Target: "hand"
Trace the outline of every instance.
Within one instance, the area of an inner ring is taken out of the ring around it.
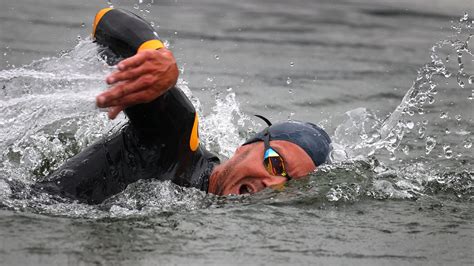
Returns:
[[[173,54],[167,48],[162,48],[158,50],[146,50],[139,52],[134,56],[121,61],[117,66],[118,70],[107,77],[106,82],[113,86],[108,90],[100,94],[96,98],[96,102],[97,106],[102,108],[109,107],[108,115],[110,119],[114,119],[122,110],[129,106],[152,101],[160,96],[176,84],[179,72]]]

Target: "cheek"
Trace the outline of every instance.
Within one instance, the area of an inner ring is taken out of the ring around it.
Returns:
[[[218,195],[222,195],[225,191],[224,190],[229,181],[228,177],[230,172],[231,172],[231,168],[227,167],[230,165],[226,162],[222,164],[215,167],[211,176],[209,183],[209,187],[208,191],[211,193]]]
[[[293,171],[290,175],[295,178],[306,176],[311,173],[315,171],[316,169],[315,165],[311,162],[298,162],[294,164]]]
[[[217,187],[220,191],[221,190],[229,183],[230,179],[229,177],[232,170],[232,167],[230,167],[230,164],[224,164],[226,165],[221,165],[219,169],[217,169],[217,177],[216,175]]]

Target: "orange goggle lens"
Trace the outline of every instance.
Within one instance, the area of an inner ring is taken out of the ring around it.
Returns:
[[[284,162],[282,158],[276,151],[271,148],[270,148],[265,152],[264,161],[264,165],[268,173],[272,175],[279,176],[287,177],[288,179],[288,175],[286,171]]]

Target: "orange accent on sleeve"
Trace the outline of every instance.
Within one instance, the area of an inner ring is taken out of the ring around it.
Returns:
[[[137,51],[148,50],[155,50],[160,49],[164,47],[163,43],[159,40],[155,40],[150,40],[145,42],[141,44]]]
[[[109,11],[113,9],[114,8],[104,8],[100,10],[96,15],[93,23],[93,27],[92,36],[95,36],[96,29],[98,24],[104,15]]]
[[[198,128],[198,116],[196,112],[195,116],[194,123],[191,133],[190,140],[190,148],[192,151],[196,151],[199,145]]]

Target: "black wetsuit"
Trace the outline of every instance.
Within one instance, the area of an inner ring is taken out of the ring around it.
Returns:
[[[194,187],[207,192],[209,177],[215,165],[219,163],[219,159],[201,147],[198,141],[196,112],[191,102],[179,88],[174,87],[158,98],[149,103],[132,106],[124,110],[130,122],[117,133],[94,144],[70,159],[43,182],[39,182],[35,186],[52,193],[57,194],[91,204],[96,204],[125,189],[127,185],[141,179],[148,179],[169,180],[178,185],[188,187]],[[130,13],[118,10],[114,10],[105,14],[106,19],[100,19],[94,23],[101,23],[97,27],[101,35],[95,35],[97,41],[112,48],[114,43],[121,49],[113,51],[123,57],[127,57],[134,54],[138,46],[151,36],[142,20]],[[129,35],[123,35],[120,28],[128,29],[133,28],[133,22],[136,28],[144,28],[143,41],[137,41],[141,34],[136,32],[133,41],[128,41]],[[116,26],[117,20],[125,25]],[[127,42],[131,45],[124,46]],[[124,54],[126,50],[129,54]]]
[[[130,122],[121,130],[109,138],[101,140],[89,147],[70,159],[44,181],[35,185],[51,193],[57,194],[91,204],[96,204],[125,189],[127,185],[141,179],[148,179],[169,180],[178,185],[188,187],[194,187],[207,192],[209,177],[215,164],[219,164],[219,159],[200,146],[195,151],[191,150],[189,143],[195,117],[195,111],[192,105],[181,90],[177,88],[173,88],[151,103],[136,105],[125,110]]]

